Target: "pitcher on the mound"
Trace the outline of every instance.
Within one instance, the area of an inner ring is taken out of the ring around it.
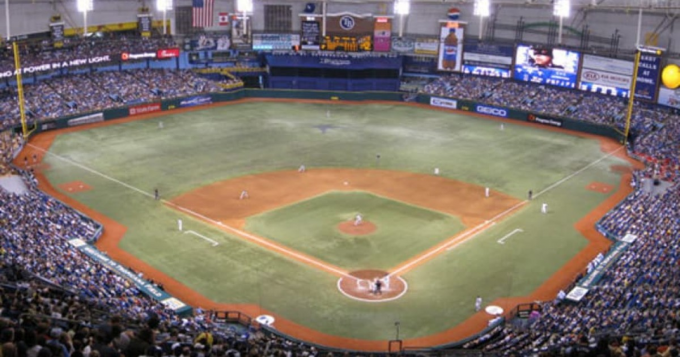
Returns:
[[[357,214],[354,221],[354,226],[357,226],[361,224],[363,220],[361,215],[359,214]]]

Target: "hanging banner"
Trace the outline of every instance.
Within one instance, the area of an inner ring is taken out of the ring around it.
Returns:
[[[652,54],[641,53],[640,58],[635,88],[635,99],[647,101],[655,101],[658,87],[661,59],[660,57]]]
[[[373,51],[380,52],[389,52],[391,48],[391,37],[392,25],[391,18],[385,17],[376,17],[375,22],[373,38]]]
[[[241,50],[250,50],[252,47],[252,17],[246,17],[245,22],[245,29],[244,26],[244,18],[236,15],[232,17],[231,26],[231,44],[234,49]]]
[[[404,53],[414,53],[415,47],[416,39],[411,37],[403,37],[393,36],[391,39],[391,50],[394,52],[406,54]]]
[[[451,72],[456,71],[461,71],[463,55],[464,28],[459,23],[450,21],[440,28],[440,35],[438,61],[438,70]]]
[[[198,51],[211,50],[222,51],[226,51],[230,50],[231,46],[231,41],[228,33],[220,32],[222,33],[210,33],[202,34],[195,38],[190,40],[190,46],[192,50]]]
[[[149,37],[151,36],[152,26],[152,16],[149,14],[139,14],[137,15],[138,19],[138,30],[141,36],[144,37]]]
[[[64,25],[63,21],[58,23],[50,23],[50,32],[53,46],[56,48],[60,48],[63,47],[64,35]]]
[[[283,50],[290,50],[299,46],[300,46],[300,35],[296,34],[252,34],[252,49],[260,51]]]
[[[301,49],[306,50],[320,50],[321,35],[320,24],[318,21],[302,21],[301,26],[302,35],[301,36]]]

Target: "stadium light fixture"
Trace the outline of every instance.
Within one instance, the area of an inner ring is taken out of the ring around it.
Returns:
[[[395,14],[399,15],[399,37],[402,37],[403,33],[403,29],[404,17],[405,16],[409,15],[410,11],[410,0],[396,0],[394,4],[394,10]]]
[[[237,11],[245,13],[254,11],[253,10],[253,1],[251,0],[237,0]]]
[[[473,7],[473,15],[478,16],[479,18],[479,40],[482,40],[483,34],[483,26],[484,18],[490,16],[490,0],[475,0]]]
[[[94,10],[93,9],[93,0],[77,0],[77,9],[78,11],[83,13],[83,37],[87,36],[88,29],[87,22],[87,12]]]
[[[167,33],[167,26],[166,21],[167,11],[173,10],[173,0],[156,0],[156,4],[157,10],[162,12],[163,16],[163,34],[166,35]]]
[[[564,18],[570,17],[571,4],[569,0],[554,0],[553,15],[559,17],[559,26],[558,39],[558,43],[562,44],[562,34],[563,22]]]

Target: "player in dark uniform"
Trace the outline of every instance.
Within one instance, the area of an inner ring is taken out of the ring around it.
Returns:
[[[531,190],[529,190],[528,193],[528,200],[532,200],[533,195],[533,191]]]
[[[382,295],[382,285],[383,283],[381,279],[377,279],[375,283],[375,294],[378,295]]]
[[[155,188],[154,191],[154,198],[155,200],[159,200],[160,199],[159,192],[157,188]]]

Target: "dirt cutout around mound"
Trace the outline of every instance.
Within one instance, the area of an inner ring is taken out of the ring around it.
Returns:
[[[406,293],[408,286],[406,282],[401,277],[395,276],[390,276],[388,272],[377,270],[361,270],[352,272],[347,276],[340,278],[338,282],[338,289],[346,296],[355,300],[367,302],[383,302],[395,300],[399,298]],[[377,291],[376,284],[380,279],[380,291]]]
[[[514,121],[478,114],[414,103],[397,103],[390,101],[344,101],[256,98],[173,110],[172,114],[257,102],[298,103],[315,103],[344,106],[372,104],[401,105],[451,113],[458,113],[494,121],[534,127],[547,131],[559,132],[599,140],[602,153],[612,153],[630,163],[632,167],[621,166],[611,170],[622,173],[620,184],[616,191],[574,225],[591,243],[533,292],[525,296],[497,299],[489,304],[501,306],[507,313],[519,304],[553,299],[557,292],[572,283],[575,277],[584,271],[585,267],[598,253],[606,251],[612,243],[595,229],[595,223],[607,212],[614,207],[632,191],[630,184],[632,168],[641,169],[645,165],[627,156],[616,141],[590,134],[532,123]],[[36,170],[40,189],[103,224],[105,228],[103,234],[96,244],[99,249],[108,253],[110,257],[118,262],[144,274],[147,278],[162,282],[169,293],[188,304],[218,311],[239,311],[249,316],[267,314],[275,317],[278,331],[309,342],[332,347],[369,351],[388,351],[388,341],[352,339],[326,334],[290,320],[281,315],[263,308],[255,303],[241,304],[218,303],[191,289],[117,246],[128,229],[114,220],[92,209],[53,187],[41,172]],[[30,142],[13,162],[22,167],[22,156],[36,153],[40,158],[48,150],[57,136],[66,133],[164,116],[169,113],[161,112],[90,124],[40,133],[30,138]],[[403,347],[419,347],[439,345],[466,338],[486,328],[488,323],[488,314],[479,312],[465,321],[442,332],[427,336],[403,340]]]
[[[373,233],[377,230],[377,226],[373,223],[369,221],[363,221],[356,226],[353,220],[349,221],[344,221],[337,225],[337,229],[344,234],[354,236],[361,236],[368,235]]]

